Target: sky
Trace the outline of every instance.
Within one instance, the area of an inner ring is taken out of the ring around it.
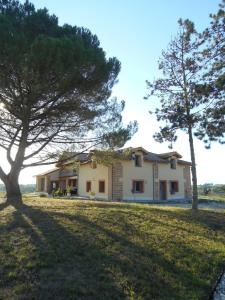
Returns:
[[[142,99],[147,93],[145,80],[154,80],[159,75],[157,63],[162,51],[176,34],[178,27],[177,22],[179,18],[188,18],[194,22],[197,30],[203,30],[210,22],[209,14],[217,11],[219,2],[215,0],[121,0],[66,0],[62,1],[48,0],[32,0],[37,9],[45,7],[58,17],[60,26],[65,23],[89,28],[99,38],[101,45],[108,57],[116,56],[120,61],[122,66],[117,85],[113,89],[113,96],[126,101],[126,105],[123,115],[124,124],[134,120],[138,121],[139,129],[135,136],[124,146],[141,146],[147,150],[157,153],[170,151],[167,143],[160,144],[154,141],[152,136],[160,127],[154,115],[148,114],[152,107],[152,101]],[[198,183],[225,183],[225,162],[224,155],[225,145],[213,144],[210,150],[205,149],[204,145],[200,140],[194,139],[198,177]],[[179,137],[173,150],[179,152],[185,160],[190,160],[188,136],[183,133],[179,133]],[[49,165],[44,167],[28,168],[21,172],[20,183],[35,183],[34,175],[49,169]]]

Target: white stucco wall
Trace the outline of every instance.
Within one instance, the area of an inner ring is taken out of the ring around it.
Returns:
[[[141,201],[152,200],[153,198],[153,166],[151,162],[147,162],[142,160],[142,166],[140,167],[136,167],[134,161],[132,160],[130,161],[126,161],[122,162],[123,168],[123,200],[137,201]],[[139,180],[143,180],[144,182],[144,193],[132,193],[133,183],[134,179],[135,181]]]
[[[153,162],[144,161],[142,152],[135,152],[142,156],[142,167],[136,167],[134,160],[121,161],[123,168],[123,175],[121,179],[123,186],[122,200],[137,201],[146,201],[153,200]],[[97,164],[97,168],[93,169],[90,163],[80,165],[78,173],[78,196],[89,197],[89,195],[86,191],[86,182],[91,180],[91,191],[96,192],[96,198],[108,200],[112,198],[112,168],[103,165]],[[183,171],[185,166],[178,163],[176,169],[171,169],[170,164],[160,163],[158,165],[158,181],[163,180],[167,182],[167,199],[185,199],[184,184],[184,175]],[[46,181],[46,190],[49,183],[58,179],[59,171],[57,170],[45,176],[41,176],[37,177],[37,191],[40,191],[40,183],[41,177],[45,177]],[[132,191],[134,179],[135,181],[144,180],[144,193],[133,193]],[[170,181],[178,181],[179,187],[179,191],[174,194],[170,195]],[[105,180],[105,193],[99,193],[99,181]],[[70,165],[65,167],[68,170],[74,167]]]
[[[142,201],[153,200],[153,162],[145,161],[143,160],[143,156],[142,152],[134,152],[142,156],[142,167],[136,167],[133,160],[129,161],[122,161],[123,169],[123,179],[122,177],[123,185],[123,200],[136,201]],[[184,165],[177,164],[175,169],[171,169],[170,163],[158,163],[158,179],[155,180],[159,182],[161,180],[167,182],[167,200],[174,199],[185,199],[184,184],[184,177],[183,173]],[[132,186],[133,180],[144,180],[144,193],[132,193]],[[179,190],[174,194],[170,194],[170,181],[178,181]]]
[[[159,174],[158,172],[159,181],[162,180],[166,180],[167,182],[167,199],[183,199],[185,198],[184,193],[184,181],[183,172],[184,166],[182,165],[177,164],[176,169],[171,169],[169,162],[168,164],[159,164]],[[179,189],[179,191],[174,194],[170,194],[170,181],[178,181]]]
[[[107,200],[109,197],[109,191],[110,193],[109,186],[109,174],[108,167],[106,166],[97,164],[97,168],[93,169],[90,163],[86,164],[80,165],[79,169],[78,184],[78,192],[79,196],[88,197],[89,197],[88,191],[87,193],[86,190],[86,183],[87,181],[91,181],[91,191],[96,193],[96,198],[103,199]],[[105,182],[105,193],[99,193],[99,181],[101,181],[102,180],[106,181]]]

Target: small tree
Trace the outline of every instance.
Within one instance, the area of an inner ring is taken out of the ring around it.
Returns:
[[[15,0],[0,0],[0,39],[1,43],[0,52],[0,147],[5,150],[10,167],[8,175],[0,166],[0,179],[5,183],[7,194],[7,202],[18,205],[22,201],[18,181],[20,171],[26,167],[52,163],[56,162],[58,155],[70,145],[79,145],[80,150],[101,143],[108,146],[122,146],[136,130],[136,123],[130,123],[125,129],[121,122],[121,113],[124,107],[124,102],[119,103],[115,100],[109,100],[112,88],[116,82],[120,67],[120,63],[115,57],[107,59],[105,53],[101,47],[98,38],[87,29],[75,27],[68,25],[59,26],[56,16],[48,14],[47,8],[36,10],[33,4],[27,1],[23,4]]]
[[[176,37],[169,43],[167,50],[162,52],[162,57],[159,62],[159,69],[162,70],[163,77],[152,82],[147,81],[147,86],[149,93],[146,98],[155,95],[160,99],[161,106],[154,111],[158,121],[164,121],[165,125],[160,128],[160,132],[156,133],[154,137],[158,142],[169,141],[171,147],[177,138],[176,133],[179,129],[187,133],[189,141],[191,160],[192,164],[191,168],[192,174],[193,198],[192,206],[193,210],[198,208],[198,201],[197,178],[193,133],[200,120],[202,109],[207,101],[206,97],[199,97],[196,87],[202,82],[203,70],[202,61],[200,53],[200,49],[203,42],[196,31],[192,22],[188,20],[184,20],[179,19],[179,31]]]

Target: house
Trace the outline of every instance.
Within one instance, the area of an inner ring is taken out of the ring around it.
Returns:
[[[191,163],[180,159],[183,157],[177,152],[172,152],[157,154],[148,151],[140,147],[136,148],[129,148],[130,154],[124,159],[118,160],[110,165],[97,163],[93,158],[93,152],[79,154],[76,160],[79,163],[75,163],[75,159],[56,165],[56,168],[36,176],[36,191],[50,193],[54,190],[60,188],[65,192],[68,187],[71,187],[72,193],[78,196],[89,197],[89,191],[95,192],[96,198],[106,200],[133,201],[141,201],[143,202],[152,200],[189,199],[191,195],[190,170]]]

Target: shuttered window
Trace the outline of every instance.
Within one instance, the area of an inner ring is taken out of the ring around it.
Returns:
[[[142,165],[141,155],[136,155],[134,156],[135,160],[134,158],[135,166],[137,167],[141,167]]]
[[[103,181],[99,181],[99,193],[105,193],[105,181],[101,180]]]
[[[170,193],[172,194],[176,194],[174,193],[179,192],[179,186],[178,181],[170,181]]]
[[[86,184],[86,192],[90,192],[91,190],[91,181],[87,181]]]
[[[144,193],[144,181],[142,180],[133,180],[132,192],[135,193]]]
[[[170,161],[170,165],[171,169],[176,169],[176,163],[177,165],[176,159],[171,159]]]

